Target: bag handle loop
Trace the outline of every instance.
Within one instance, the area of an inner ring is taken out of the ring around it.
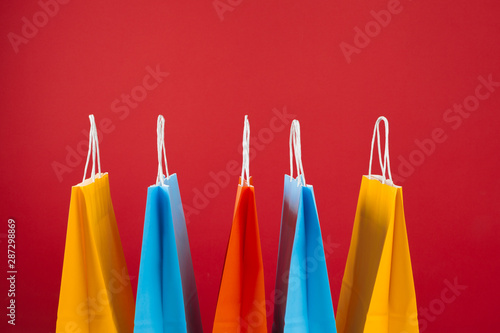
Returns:
[[[89,146],[83,178],[82,182],[84,183],[87,172],[91,151],[92,153],[92,164],[91,179],[94,183],[96,174],[95,172],[96,160],[97,156],[98,170],[98,178],[102,177],[101,176],[101,169],[100,158],[98,138],[94,115],[92,114],[88,116],[90,121],[89,142]]]
[[[291,125],[290,134],[289,144],[290,158],[290,172],[291,180],[293,177],[293,156],[295,153],[295,162],[297,170],[297,178],[298,182],[297,185],[300,186],[303,180],[304,187],[306,184],[304,172],[301,155],[301,145],[300,128],[300,124],[298,120],[293,120]]]
[[[165,169],[166,179],[170,178],[169,177],[168,166],[167,164],[166,153],[164,138],[164,130],[165,120],[163,116],[159,115],[157,119],[157,145],[158,165],[158,169],[156,181],[156,185],[164,185],[165,176],[163,173],[163,162],[164,161],[165,165]],[[163,161],[162,161],[162,157],[163,157]]]
[[[372,172],[373,153],[375,138],[377,138],[378,156],[383,178],[382,183],[385,184],[387,178],[386,175],[386,170],[388,177],[392,183],[392,175],[390,167],[389,148],[389,124],[387,118],[381,115],[377,120],[375,124],[371,145],[370,161],[369,168],[369,173],[368,178],[371,178]],[[385,142],[384,153],[383,158],[381,152],[380,131],[379,126],[382,121],[385,127]]]
[[[250,160],[249,155],[250,133],[250,127],[247,114],[245,116],[244,121],[244,125],[242,145],[242,159],[243,157],[242,164],[242,170],[240,180],[241,178],[241,184],[239,185],[243,186],[245,183],[249,184],[249,162]],[[246,175],[246,180],[245,178]]]

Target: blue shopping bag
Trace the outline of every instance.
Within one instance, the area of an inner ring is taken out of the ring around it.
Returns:
[[[310,185],[306,185],[301,158],[300,135],[300,125],[296,119],[292,123],[290,140],[291,164],[290,176],[285,174],[281,225],[276,282],[273,329],[273,333],[336,332],[336,328],[325,255],[313,187]],[[292,149],[293,143],[298,174],[297,178],[293,178]]]
[[[197,291],[192,262],[187,231],[176,173],[169,176],[166,168],[167,177],[163,176],[162,165],[162,156],[165,152],[163,134],[164,118],[159,115],[158,122],[158,149],[159,163],[157,183],[148,188],[142,248],[138,283],[136,307],[134,332],[202,332],[202,328]]]

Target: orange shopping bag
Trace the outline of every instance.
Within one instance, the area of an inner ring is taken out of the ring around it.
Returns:
[[[243,138],[243,158],[242,173],[237,191],[233,222],[227,249],[222,278],[220,286],[213,329],[213,333],[243,333],[247,332],[260,333],[267,332],[264,279],[263,266],[255,200],[255,193],[251,178],[249,176],[249,152],[250,130],[247,116],[245,116],[245,122]]]
[[[89,152],[82,183],[72,187],[61,284],[56,329],[57,333],[79,332],[84,333],[122,333],[133,332],[134,308],[134,299],[111,200],[107,173],[101,174],[97,133],[93,115],[90,115],[91,128],[89,136]],[[85,179],[91,151],[93,162],[91,178]],[[96,176],[96,155],[99,171]]]

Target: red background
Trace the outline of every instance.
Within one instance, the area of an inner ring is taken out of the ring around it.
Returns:
[[[500,3],[496,1],[454,1],[401,0],[401,11],[348,63],[339,46],[342,41],[353,45],[355,30],[373,19],[369,11],[386,9],[389,1],[232,1],[235,6],[220,19],[211,1],[141,1],[69,2],[15,52],[7,36],[11,32],[21,35],[24,16],[30,21],[41,8],[37,1],[0,2],[1,67],[1,213],[0,242],[6,248],[7,218],[17,220],[17,319],[15,329],[7,329],[6,316],[1,315],[0,331],[25,332],[54,332],[71,186],[81,182],[85,162],[79,162],[59,181],[52,167],[54,161],[65,164],[67,145],[74,150],[88,131],[88,114],[95,114],[97,121],[111,119],[113,131],[103,135],[100,146],[103,171],[109,172],[113,202],[130,274],[136,278],[138,273],[147,186],[154,184],[156,173],[156,116],[162,113],[166,119],[166,145],[170,171],[178,174],[184,205],[193,206],[194,191],[213,181],[208,173],[224,170],[229,160],[239,161],[244,115],[249,114],[252,137],[270,125],[274,108],[295,114],[302,124],[303,158],[307,182],[314,185],[323,237],[339,245],[327,261],[335,310],[347,255],[361,176],[367,173],[372,129],[377,116],[384,115],[390,120],[391,158],[395,174],[402,158],[408,160],[411,154],[421,164],[403,181],[407,225],[419,308],[433,307],[439,313],[427,322],[426,332],[493,332],[498,325],[499,223],[499,186],[500,92],[498,88],[454,130],[443,118],[445,111],[474,93],[480,75],[500,82]],[[205,331],[211,331],[222,267],[231,223],[238,176],[231,176],[231,182],[197,214],[190,215],[188,227]],[[288,147],[289,124],[261,147],[249,167],[255,183],[266,280],[266,296],[274,288],[281,210],[283,175],[289,172]],[[123,120],[111,108],[111,103],[142,83],[148,66],[155,67],[170,74]],[[435,128],[442,128],[447,139],[420,162],[415,140],[428,139]],[[441,293],[456,276],[458,283],[468,287],[454,301],[439,309]],[[4,277],[0,285],[2,311],[6,311],[8,286]],[[5,276],[7,257],[0,259]],[[132,281],[135,293],[137,278]]]

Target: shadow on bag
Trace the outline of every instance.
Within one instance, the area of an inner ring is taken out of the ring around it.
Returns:
[[[72,187],[62,275],[56,329],[56,333],[77,332],[99,332],[124,333],[133,331],[134,300],[129,277],[116,222],[110,195],[108,175],[101,173],[97,132],[93,115],[90,115],[89,151],[82,183]],[[93,159],[91,178],[85,179],[91,151]],[[96,156],[98,164],[98,174],[96,174]]]
[[[165,332],[180,333],[184,332],[201,333],[202,329],[197,290],[184,214],[176,174],[169,175],[167,165],[164,140],[164,118],[160,114],[158,118],[157,131],[158,171],[156,183],[148,188],[138,285],[134,332],[149,332],[158,333]],[[165,163],[166,178],[163,173],[162,156]]]
[[[375,125],[372,141],[369,172],[367,176],[363,176],[359,196],[350,247],[341,288],[337,317],[338,330],[342,333],[415,333],[419,332],[416,300],[403,205],[402,188],[393,184],[390,169],[388,141],[388,120],[380,116]],[[371,170],[374,144],[377,137],[379,160],[382,171],[382,176],[372,175]],[[383,158],[381,153],[379,125],[380,121],[385,123],[385,148]],[[386,180],[386,171],[389,178]]]
[[[290,176],[285,174],[281,227],[276,280],[273,333],[300,333],[305,332],[316,333],[323,332],[336,333],[336,328],[329,281],[319,219],[312,185],[306,185],[301,157],[300,126],[298,121],[294,120],[291,127],[290,140]],[[293,152],[295,152],[295,159],[297,170],[297,178],[293,178]]]

